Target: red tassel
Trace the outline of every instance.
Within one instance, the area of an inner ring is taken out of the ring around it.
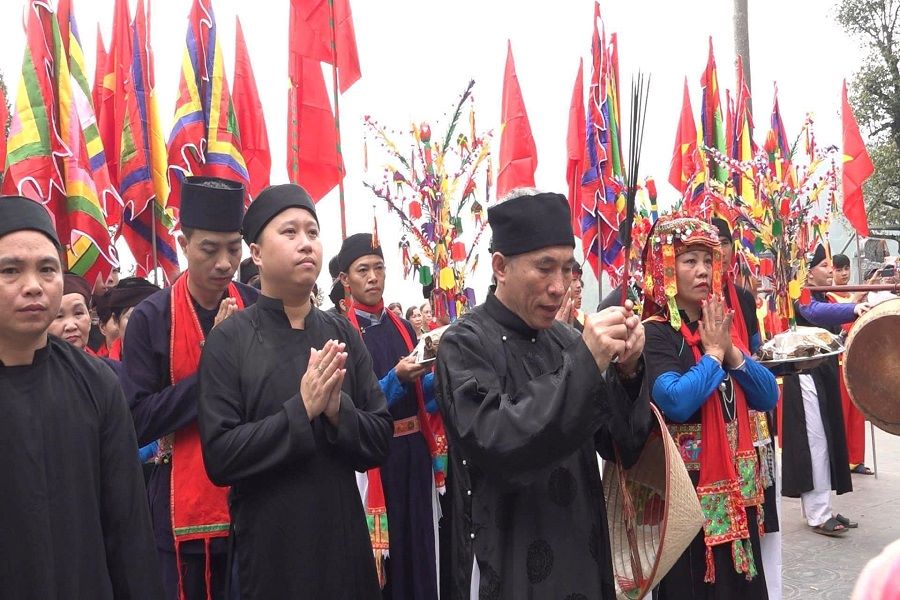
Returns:
[[[421,218],[422,214],[422,207],[420,202],[416,201],[412,201],[409,205],[408,210],[410,219],[417,220]]]
[[[205,571],[204,575],[207,595],[207,600],[212,600],[211,581],[211,538],[204,538],[205,545],[204,554],[204,565]]]
[[[707,545],[706,548],[706,574],[705,572],[704,582],[712,584],[715,583],[715,568],[714,564],[712,547]]]
[[[183,575],[180,550],[180,544],[176,540],[175,545],[176,565],[177,571],[178,593],[179,600],[187,600],[183,585]]]

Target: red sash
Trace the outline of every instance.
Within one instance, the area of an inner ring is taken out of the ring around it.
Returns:
[[[733,321],[733,331],[736,330],[744,348],[749,348],[750,344],[749,334],[743,313],[743,309],[738,296],[735,284],[729,276],[723,279],[724,287],[728,296],[728,303],[734,314]]]
[[[762,506],[763,490],[759,476],[758,456],[753,446],[749,423],[749,415],[745,395],[737,381],[732,378],[732,387],[734,394],[735,419],[737,423],[737,452],[732,451],[726,431],[726,425],[718,390],[714,391],[701,408],[701,439],[700,470],[697,491],[706,520],[704,528],[707,569],[704,581],[714,584],[715,574],[712,547],[731,542],[734,567],[750,580],[758,573],[749,538],[749,525],[746,513],[747,506]],[[703,358],[699,331],[692,333],[686,324],[682,322],[681,333],[690,346],[696,362]],[[749,354],[736,332],[732,326],[732,341],[743,353]],[[735,312],[740,312],[740,306],[736,306]],[[757,524],[761,527],[761,518]]]
[[[170,507],[175,546],[179,567],[179,589],[181,585],[181,575],[179,547],[181,543],[192,540],[205,540],[208,555],[210,539],[229,536],[230,518],[227,498],[230,488],[216,486],[207,477],[203,460],[197,423],[193,423],[173,433]],[[173,283],[171,297],[170,357],[170,378],[173,385],[197,372],[205,338],[188,290],[188,275],[186,274]],[[228,285],[228,296],[236,300],[238,309],[245,308],[235,283]],[[211,598],[209,559],[207,555],[207,595]],[[180,589],[180,596],[184,598],[184,590]]]

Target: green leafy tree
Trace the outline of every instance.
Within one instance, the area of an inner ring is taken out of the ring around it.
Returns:
[[[900,66],[900,0],[842,0],[837,8],[836,18],[848,35],[857,40],[866,52],[863,62],[850,85],[850,99],[856,117],[868,139],[867,146],[876,169],[875,173],[865,184],[864,191],[872,236],[900,241]]]

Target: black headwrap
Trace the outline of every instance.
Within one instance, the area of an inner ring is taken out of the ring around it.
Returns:
[[[85,301],[87,307],[91,307],[92,297],[92,292],[91,287],[87,281],[84,278],[73,273],[64,273],[64,280],[63,295],[72,294],[74,293],[82,295]]]
[[[268,187],[260,193],[248,208],[243,220],[242,233],[247,244],[256,243],[262,231],[271,220],[286,209],[294,207],[308,210],[318,222],[314,203],[308,193],[301,187],[295,184],[281,184]]]
[[[333,281],[337,279],[340,272],[338,256],[336,255],[329,261],[328,265],[329,273]]]
[[[575,246],[568,201],[564,195],[553,193],[539,193],[515,197],[488,208],[488,220],[492,230],[492,238],[491,251],[501,253],[507,256],[521,254],[547,247],[560,246]]]
[[[244,212],[245,190],[241,183],[221,178],[189,176],[182,183],[179,219],[182,228],[187,228],[221,232],[240,232]]]
[[[827,252],[825,246],[819,242],[816,247],[814,251],[809,258],[809,268],[815,267],[827,258]]]
[[[384,257],[381,247],[373,245],[373,238],[372,234],[364,233],[359,233],[350,236],[344,240],[338,255],[338,262],[339,272],[348,273],[351,265],[358,259],[364,256],[371,255],[375,255],[383,259]]]
[[[717,217],[712,219],[711,223],[718,231],[718,235],[720,239],[724,238],[727,239],[728,243],[733,243],[733,234],[730,225],[723,219]]]
[[[239,282],[249,285],[250,280],[255,276],[258,276],[259,270],[253,259],[248,257],[240,263],[239,272]]]
[[[345,290],[343,285],[340,280],[336,280],[332,285],[329,295],[329,299],[330,299],[334,306],[340,310],[340,301],[345,299]]]
[[[160,290],[160,288],[147,280],[139,277],[129,277],[123,279],[113,288],[108,291],[104,296],[103,302],[111,315],[119,316],[128,309],[137,305],[145,299]]]
[[[45,234],[58,249],[62,248],[49,213],[41,204],[30,199],[18,196],[0,196],[0,237],[20,230],[33,230]]]

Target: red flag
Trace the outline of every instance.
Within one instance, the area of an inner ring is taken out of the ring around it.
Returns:
[[[290,181],[303,187],[317,203],[338,184],[343,175],[343,164],[339,153],[335,121],[320,64],[317,60],[301,57],[298,61],[292,62],[290,75],[292,84],[289,89],[288,108],[288,133],[287,166]]]
[[[843,212],[850,223],[860,236],[869,237],[869,230],[867,216],[863,194],[863,184],[874,172],[874,166],[867,151],[848,99],[846,82],[844,80],[842,90],[843,160],[842,188],[844,197],[843,204]]]
[[[687,79],[685,77],[682,109],[679,121],[668,181],[683,194],[687,188],[689,182],[696,171],[697,137],[697,131],[692,110]]]
[[[103,40],[99,24],[98,22],[96,36],[96,56],[94,78],[92,90],[92,100],[95,110],[95,116],[98,120],[99,125],[100,112],[102,103],[103,85],[104,78],[106,74],[106,66],[108,59],[108,55],[105,44]]]
[[[567,137],[567,166],[566,177],[568,184],[568,199],[570,208],[573,231],[580,237],[581,232],[580,221],[580,215],[581,203],[579,199],[581,190],[582,168],[581,164],[584,158],[586,131],[585,108],[584,110],[583,60],[580,60],[576,79],[570,104],[569,119]]]
[[[249,176],[249,192],[251,197],[256,197],[270,182],[271,158],[264,115],[256,84],[248,51],[239,18],[236,18],[236,43],[234,77],[232,96],[233,105],[238,124],[242,153]]]
[[[497,197],[501,198],[514,188],[523,187],[535,187],[534,174],[537,164],[537,152],[526,110],[523,96],[518,81],[510,42],[508,42],[508,51],[505,69],[502,97],[501,116],[502,129],[500,145],[500,168],[497,183]]]
[[[335,65],[333,46],[336,50],[336,66],[338,70],[339,88],[342,94],[361,77],[361,73],[353,23],[349,0],[291,0],[291,33],[289,40],[291,60],[295,60],[294,55],[300,56]]]
[[[7,125],[9,120],[9,113],[6,96],[2,87],[0,87],[0,179],[2,179],[2,175],[5,170],[6,160]]]

